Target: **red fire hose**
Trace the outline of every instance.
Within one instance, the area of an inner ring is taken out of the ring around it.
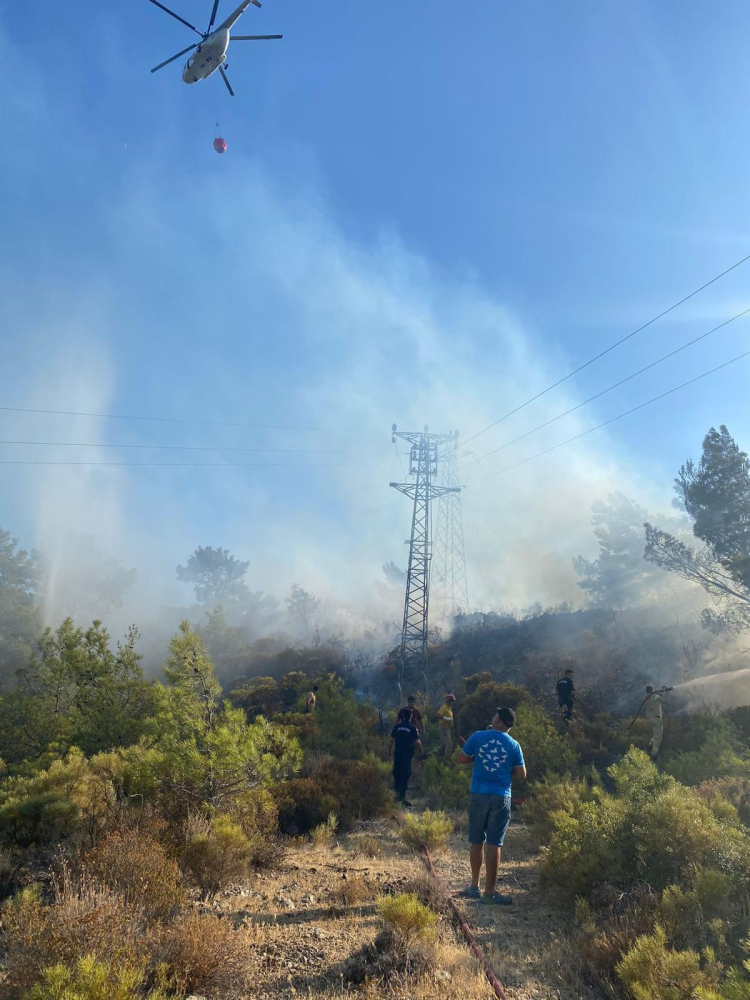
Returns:
[[[461,928],[463,934],[472,952],[480,963],[491,986],[498,1000],[508,1000],[503,987],[481,950],[467,922],[453,899],[449,897],[448,902],[451,909]],[[429,849],[425,848],[425,852],[430,873],[437,881],[437,876]]]

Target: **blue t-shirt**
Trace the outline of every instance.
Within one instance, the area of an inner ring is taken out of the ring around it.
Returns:
[[[462,750],[465,754],[474,758],[471,788],[471,792],[507,796],[511,795],[512,769],[525,764],[520,744],[507,733],[490,729],[476,732],[469,737]]]

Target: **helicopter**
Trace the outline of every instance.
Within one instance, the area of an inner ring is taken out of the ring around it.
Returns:
[[[183,69],[182,78],[185,83],[190,84],[206,79],[218,70],[231,96],[235,96],[226,73],[228,66],[225,60],[231,37],[230,31],[250,5],[261,7],[259,0],[243,0],[240,4],[218,27],[214,28],[220,0],[214,0],[210,21],[206,32],[201,32],[192,24],[157,0],[149,1],[201,36],[201,41],[186,48],[153,68],[150,73],[154,73],[195,49]],[[282,39],[283,35],[256,35],[244,36],[234,35],[233,41],[266,40]]]

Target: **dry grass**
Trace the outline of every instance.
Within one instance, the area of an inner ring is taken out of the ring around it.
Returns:
[[[187,894],[178,865],[174,859],[170,858],[163,847],[147,834],[132,830],[114,833],[84,856],[82,869],[97,882],[120,894],[128,905],[142,909],[147,916],[164,920],[186,902]]]
[[[376,893],[371,884],[360,874],[348,874],[344,873],[340,883],[334,891],[334,899],[339,905],[352,906],[373,899]]]
[[[128,905],[120,895],[87,879],[78,882],[65,877],[55,887],[55,898],[50,905],[43,904],[38,886],[26,889],[3,907],[2,917],[6,979],[0,985],[0,996],[14,998],[21,995],[40,978],[42,969],[61,963],[71,963],[86,955],[108,960],[122,968],[145,969],[149,956],[142,913]]]
[[[248,937],[246,931],[233,929],[229,922],[214,915],[192,913],[163,928],[159,936],[158,960],[166,966],[167,980],[171,989],[182,994],[200,994],[206,996],[231,996],[243,992],[248,973],[247,958]]]
[[[355,839],[352,845],[352,852],[356,855],[372,859],[376,858],[382,855],[383,851],[383,847],[380,841],[371,835],[366,834],[362,834]]]

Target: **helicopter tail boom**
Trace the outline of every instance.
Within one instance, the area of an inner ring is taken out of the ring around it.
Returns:
[[[251,4],[261,8],[260,0],[243,0],[232,14],[220,25],[220,29],[231,29],[245,12]]]

